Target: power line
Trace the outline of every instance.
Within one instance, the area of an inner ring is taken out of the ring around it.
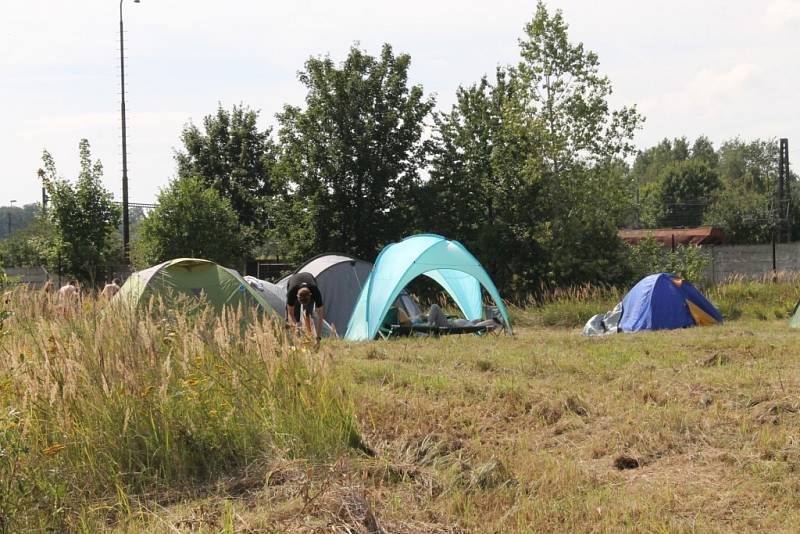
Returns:
[[[136,207],[146,209],[153,209],[157,207],[157,204],[151,203],[126,202],[129,207]],[[123,206],[123,203],[119,201],[114,201],[113,203],[118,206]]]

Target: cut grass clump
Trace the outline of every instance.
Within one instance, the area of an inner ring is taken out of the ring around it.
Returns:
[[[253,318],[244,322],[241,313],[229,313],[220,318],[209,314],[169,314],[169,321],[119,312],[103,314],[87,301],[83,312],[65,314],[56,305],[40,305],[35,295],[19,290],[10,296],[9,307],[15,311],[14,319],[5,323],[10,335],[1,340],[4,356],[0,362],[0,515],[0,532],[35,529],[74,530],[92,506],[106,523],[130,512],[130,502],[136,495],[207,482],[271,456],[322,460],[335,457],[351,446],[361,446],[347,397],[327,376],[317,357],[289,346],[279,329]]]

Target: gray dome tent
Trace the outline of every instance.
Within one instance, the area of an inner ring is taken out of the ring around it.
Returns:
[[[286,293],[285,289],[266,281],[250,276],[245,276],[244,280],[263,297],[266,302],[274,309],[279,316],[285,316],[286,300]]]
[[[299,267],[294,272],[308,272],[315,277],[323,298],[326,321],[335,327],[340,336],[344,334],[362,288],[366,282],[373,265],[369,262],[357,259],[347,255],[334,253],[316,256]],[[287,288],[290,275],[281,280],[276,284],[285,302]]]

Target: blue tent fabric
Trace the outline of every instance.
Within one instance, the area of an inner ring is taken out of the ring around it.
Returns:
[[[419,234],[389,245],[382,250],[358,299],[345,336],[349,340],[367,340],[375,337],[382,322],[391,305],[407,284],[419,275],[426,275],[441,285],[454,300],[468,320],[480,319],[483,314],[481,287],[485,288],[496,304],[507,327],[511,331],[507,310],[492,280],[474,256],[460,243],[434,234]]]
[[[690,309],[690,303],[718,322],[722,322],[722,317],[718,310],[693,286],[689,282],[669,273],[660,273],[645,277],[628,292],[623,299],[623,315],[619,325],[623,332],[634,332],[642,330],[673,329],[695,326],[696,320]]]

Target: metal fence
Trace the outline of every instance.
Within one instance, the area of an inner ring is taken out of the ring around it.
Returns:
[[[33,288],[39,288],[43,286],[47,280],[51,280],[58,287],[67,283],[73,277],[66,272],[61,272],[57,269],[54,271],[49,271],[43,266],[37,267],[18,267],[4,268],[3,270],[12,284],[22,284],[27,285]],[[125,265],[112,265],[110,266],[102,266],[97,270],[108,274],[104,277],[94,281],[94,285],[100,287],[113,278],[120,278],[123,282],[131,275],[131,270],[129,266]]]

